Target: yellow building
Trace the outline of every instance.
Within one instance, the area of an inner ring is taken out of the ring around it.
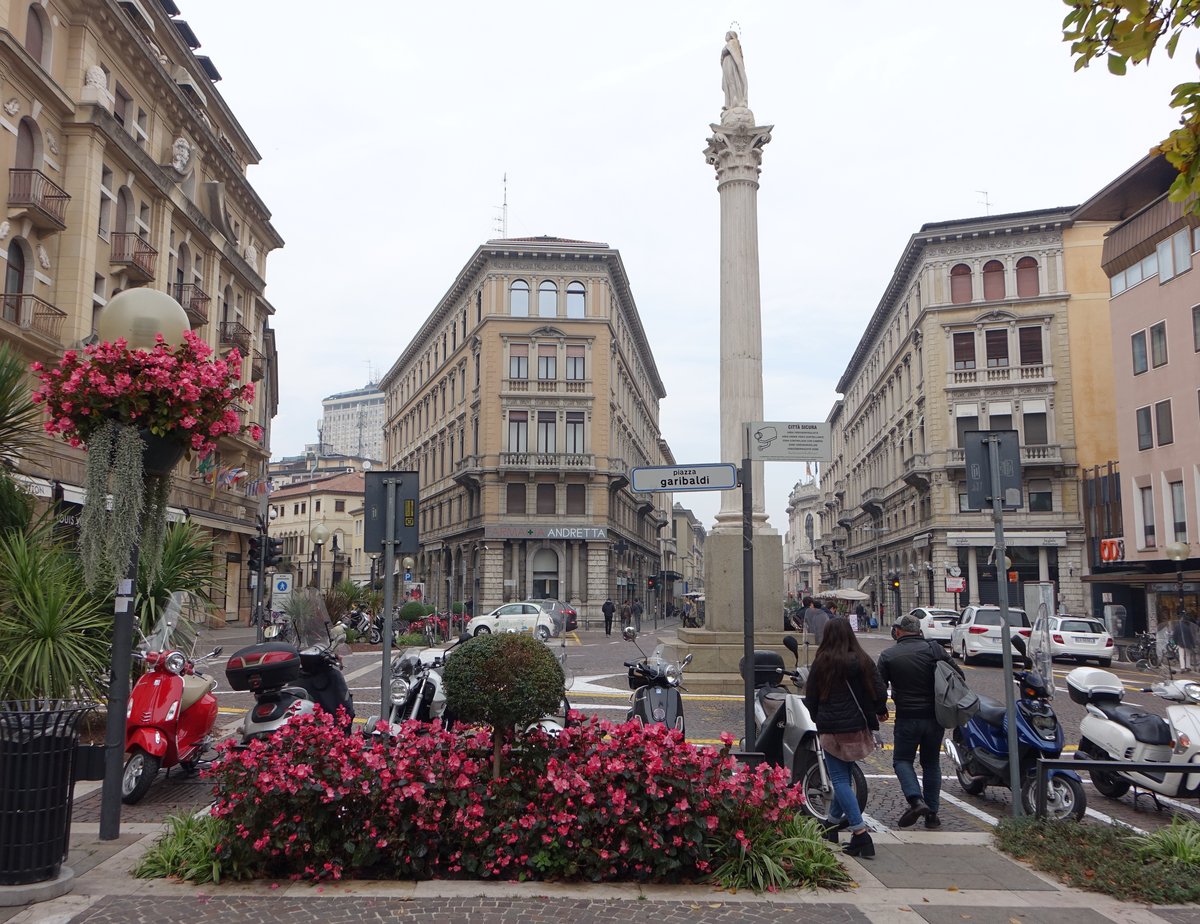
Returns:
[[[266,478],[270,424],[277,402],[275,342],[269,322],[274,310],[264,298],[266,256],[284,243],[270,223],[270,214],[245,177],[247,166],[258,162],[259,154],[214,85],[221,78],[211,60],[194,52],[200,43],[171,0],[41,0],[31,3],[15,1],[0,6],[0,60],[3,72],[0,154],[6,164],[7,210],[0,224],[0,255],[5,261],[0,336],[29,360],[52,363],[93,338],[96,314],[116,292],[144,285],[168,292],[182,304],[195,331],[220,352],[236,346],[245,358],[242,377],[258,384],[254,405],[241,410],[244,423],[258,422],[267,431],[261,444],[243,437],[222,439],[218,458],[185,462],[175,471],[174,518],[187,517],[212,530],[225,587],[215,597],[228,620],[248,617],[250,602],[244,539],[252,532]],[[25,473],[35,493],[71,505],[83,502],[84,454],[49,438]]]
[[[476,615],[511,599],[553,597],[578,605],[581,617],[598,622],[605,596],[641,598],[650,609],[647,578],[660,570],[661,539],[669,539],[671,496],[636,494],[629,490],[629,469],[674,462],[659,430],[659,402],[665,395],[619,253],[604,244],[549,238],[491,240],[477,249],[379,385],[387,397],[384,451],[389,469],[420,472],[419,551],[414,579],[426,581],[437,606],[469,599]]]
[[[294,587],[318,586],[324,591],[344,580],[367,582],[371,564],[363,552],[362,540],[364,476],[360,471],[291,484],[273,492],[270,499],[269,536],[282,540],[282,559],[276,571],[294,574]],[[314,527],[323,526],[326,533],[319,552],[314,538]]]

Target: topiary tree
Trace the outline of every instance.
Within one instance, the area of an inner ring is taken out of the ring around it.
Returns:
[[[448,659],[443,673],[448,709],[462,720],[490,725],[493,731],[493,778],[500,778],[502,745],[515,731],[558,709],[565,694],[565,680],[561,666],[549,648],[530,636],[506,633],[479,636],[456,648]]]
[[[404,605],[394,617],[394,622],[406,629],[414,621],[424,618],[426,611],[425,607],[422,603],[415,601],[410,601]]]

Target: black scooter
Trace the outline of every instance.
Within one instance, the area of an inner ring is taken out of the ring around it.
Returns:
[[[623,662],[628,670],[628,682],[632,691],[627,721],[636,719],[643,724],[661,724],[685,732],[685,727],[681,689],[683,670],[693,659],[690,653],[679,663],[665,659],[665,645],[659,644],[652,655],[648,656],[637,646],[642,656],[641,660]],[[630,625],[623,630],[623,638],[636,644],[637,630]]]

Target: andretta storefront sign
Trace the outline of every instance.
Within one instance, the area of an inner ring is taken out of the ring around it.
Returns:
[[[608,541],[607,527],[551,527],[540,525],[520,525],[516,526],[490,526],[485,528],[484,539],[544,539]]]

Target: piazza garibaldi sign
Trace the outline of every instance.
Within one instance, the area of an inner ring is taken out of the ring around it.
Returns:
[[[526,525],[497,525],[485,527],[483,540],[492,539],[543,539],[605,541],[609,539],[608,527]]]

